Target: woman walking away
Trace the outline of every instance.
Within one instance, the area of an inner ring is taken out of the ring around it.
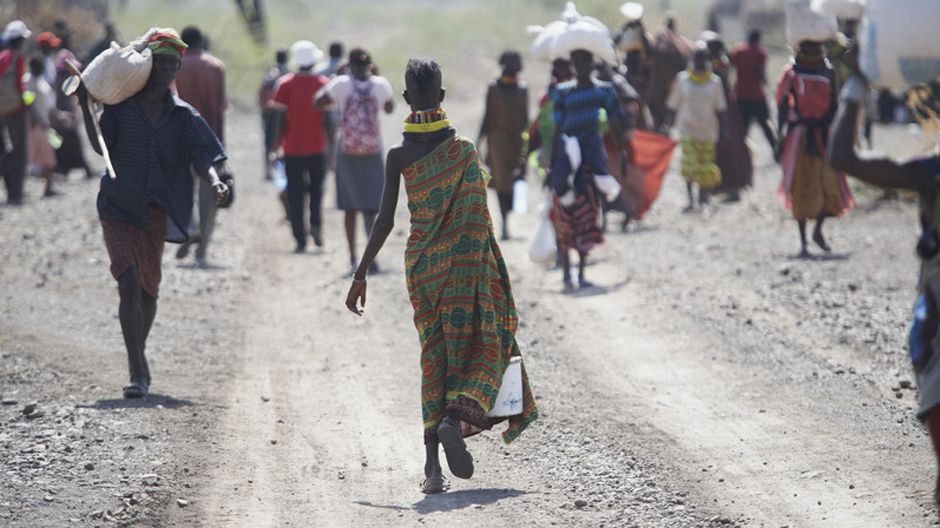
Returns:
[[[360,316],[366,300],[366,273],[393,228],[400,187],[400,176],[404,178],[411,218],[411,230],[405,252],[406,276],[416,326],[422,346],[422,409],[426,452],[425,477],[421,489],[426,493],[440,493],[446,488],[439,460],[439,444],[443,445],[450,472],[459,478],[470,478],[474,471],[473,460],[463,439],[489,428],[505,418],[489,417],[511,358],[521,355],[514,336],[518,321],[506,267],[495,237],[486,201],[487,174],[482,167],[474,143],[456,135],[440,105],[445,95],[439,66],[431,60],[412,59],[406,67],[404,98],[413,111],[404,123],[404,140],[389,151],[386,164],[386,181],[378,218],[346,299],[347,308]],[[512,442],[539,415],[523,368],[521,372],[522,392],[522,413],[508,417],[508,427],[502,434],[504,442]]]
[[[920,200],[920,219],[922,234],[916,248],[921,261],[918,296],[914,306],[914,315],[909,338],[909,350],[917,381],[919,405],[917,415],[928,427],[936,458],[940,463],[940,355],[934,349],[939,346],[937,301],[940,294],[940,210],[940,156],[936,150],[932,154],[900,163],[884,158],[860,158],[855,151],[859,117],[870,91],[866,80],[859,71],[853,51],[845,56],[852,73],[843,87],[829,148],[829,157],[834,168],[845,171],[860,180],[888,189],[903,189],[918,192]],[[934,134],[940,126],[940,115],[937,103],[940,99],[940,82],[914,88],[908,96],[908,103],[923,129]],[[940,474],[938,474],[934,495],[935,504],[940,508]]]
[[[664,126],[667,130],[674,122],[678,123],[682,157],[680,172],[686,180],[689,204],[685,211],[693,211],[695,207],[694,186],[699,188],[699,206],[708,204],[708,190],[716,187],[721,183],[722,173],[716,163],[716,145],[723,135],[726,104],[721,81],[711,70],[707,50],[703,45],[694,50],[690,71],[679,73],[667,101],[668,110]]]
[[[829,217],[840,216],[854,204],[844,174],[833,169],[826,158],[826,145],[828,130],[836,109],[836,96],[833,71],[825,57],[821,42],[801,41],[798,47],[798,53],[783,70],[777,84],[776,97],[778,103],[780,138],[778,153],[783,170],[781,191],[798,224],[801,247],[800,258],[810,258],[806,233],[807,220],[816,219],[812,239],[825,253],[832,251],[822,232],[823,221]]]
[[[573,289],[570,267],[570,249],[576,250],[579,256],[579,288],[592,286],[584,277],[587,255],[593,247],[603,242],[603,235],[597,222],[599,209],[595,191],[602,183],[607,191],[606,199],[611,200],[620,194],[620,186],[608,172],[608,159],[605,151],[599,124],[600,112],[603,108],[606,113],[611,133],[619,140],[617,163],[624,168],[626,164],[625,138],[622,125],[624,117],[618,96],[612,84],[594,79],[594,54],[586,49],[575,49],[570,55],[576,78],[558,85],[552,93],[555,128],[550,179],[555,195],[552,217],[554,222],[563,270],[563,283],[566,292]],[[604,181],[612,181],[613,185],[607,185]]]
[[[484,137],[487,142],[485,161],[493,175],[489,185],[496,190],[498,198],[502,222],[502,240],[509,240],[508,218],[513,202],[513,185],[516,179],[524,176],[525,164],[523,136],[528,120],[528,91],[526,85],[517,78],[522,69],[521,55],[514,51],[506,51],[500,56],[499,63],[503,69],[501,76],[489,86],[486,98],[486,108],[477,144],[482,144]]]
[[[339,107],[341,117],[339,138],[336,153],[336,173],[337,207],[345,213],[345,229],[349,250],[352,272],[356,267],[356,212],[362,212],[366,234],[370,233],[381,201],[384,173],[379,116],[380,108],[389,113],[393,112],[392,89],[386,78],[371,75],[372,60],[370,54],[362,48],[355,48],[349,54],[349,74],[336,76],[318,93],[316,104],[323,110],[334,104]],[[377,265],[373,262],[371,271],[378,271]]]

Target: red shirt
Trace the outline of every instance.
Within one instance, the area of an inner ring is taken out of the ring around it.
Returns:
[[[223,116],[227,106],[225,87],[225,69],[222,61],[199,49],[194,49],[186,52],[183,57],[181,68],[176,79],[176,86],[179,97],[194,107],[202,116],[219,139],[223,140]]]
[[[9,66],[11,61],[14,56],[16,57],[15,69],[17,91],[22,95],[25,91],[24,79],[25,73],[25,59],[21,53],[10,50],[5,50],[0,53],[0,75],[1,77]],[[20,111],[25,110],[25,104],[21,106]]]
[[[768,55],[767,50],[760,46],[753,46],[749,44],[738,44],[732,51],[730,55],[731,61],[736,70],[736,79],[734,87],[736,98],[740,100],[758,100],[765,99],[765,71]]]
[[[286,130],[283,142],[285,156],[303,156],[322,153],[326,150],[326,142],[323,115],[314,105],[314,98],[318,91],[330,81],[326,77],[307,73],[292,73],[284,76],[278,81],[273,99],[273,104],[285,110],[286,122]]]

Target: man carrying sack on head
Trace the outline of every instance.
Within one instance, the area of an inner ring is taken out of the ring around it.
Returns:
[[[210,183],[220,204],[229,199],[230,189],[219,180],[218,171],[226,158],[222,145],[196,110],[173,94],[170,88],[176,77],[186,45],[174,30],[165,29],[153,33],[146,43],[153,56],[151,73],[143,89],[118,104],[105,106],[100,118],[100,130],[118,177],[101,177],[97,205],[105,243],[111,262],[111,273],[117,281],[120,298],[119,317],[128,355],[130,383],[123,391],[125,398],[139,398],[148,394],[151,378],[145,352],[145,344],[156,313],[164,241],[186,243],[193,207],[193,183],[191,169]],[[87,92],[82,86],[79,90],[86,132],[95,151],[102,153],[96,137],[94,118],[89,109]]]

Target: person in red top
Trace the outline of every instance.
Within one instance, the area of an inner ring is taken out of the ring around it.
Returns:
[[[761,30],[753,30],[748,34],[748,43],[741,43],[733,48],[730,55],[730,61],[736,71],[736,78],[734,86],[734,91],[746,137],[752,121],[756,121],[761,128],[772,149],[776,148],[776,136],[770,122],[770,114],[765,92],[766,78],[765,72],[768,55],[767,50],[761,46]]]
[[[309,191],[310,227],[315,246],[322,246],[321,218],[321,206],[326,165],[325,154],[327,144],[322,112],[314,104],[315,95],[330,81],[324,76],[313,74],[312,69],[322,58],[322,52],[311,42],[302,40],[295,43],[291,48],[291,60],[299,71],[282,77],[276,85],[272,106],[279,111],[279,119],[286,121],[282,127],[285,170],[287,177],[287,192],[290,221],[296,244],[295,252],[300,253],[306,249],[306,234],[304,224],[304,198]]]
[[[224,147],[224,115],[227,105],[225,86],[225,67],[222,61],[208,53],[205,49],[206,42],[202,33],[197,27],[189,26],[182,30],[181,38],[188,46],[181,60],[181,68],[176,77],[176,86],[179,97],[191,105],[200,113]],[[198,244],[195,253],[196,262],[199,267],[205,267],[207,250],[214,228],[217,209],[215,192],[209,182],[200,178],[198,182],[198,189],[199,234],[180,246],[176,254],[177,259],[182,259],[187,256],[193,243]]]
[[[23,187],[27,163],[27,116],[26,107],[23,101],[25,66],[25,59],[21,52],[25,42],[32,34],[23,21],[15,20],[7,24],[3,33],[4,38],[7,42],[7,49],[0,53],[0,99],[4,108],[0,111],[0,134],[5,129],[11,145],[11,149],[0,156],[0,172],[3,176],[7,192],[8,203],[12,205],[21,205],[23,200]],[[9,75],[15,76],[10,80]]]

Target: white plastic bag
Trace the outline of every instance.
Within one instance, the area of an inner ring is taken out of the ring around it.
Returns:
[[[530,244],[528,252],[530,260],[537,264],[545,265],[553,263],[557,257],[557,244],[555,232],[550,217],[549,217],[552,205],[551,196],[551,191],[547,189],[543,195],[542,203],[540,204],[538,213],[540,218],[539,225]]]
[[[496,400],[487,415],[491,417],[504,417],[520,415],[523,411],[522,357],[515,356],[511,358],[503,376]]]
[[[821,14],[813,11],[810,5],[811,0],[786,0],[785,6],[786,22],[786,38],[788,43],[794,47],[803,41],[823,42],[836,38],[838,31],[837,23],[834,17]]]
[[[596,59],[600,59],[609,63],[616,63],[616,57],[608,29],[599,22],[588,17],[583,17],[579,20],[567,25],[564,31],[555,38],[552,50],[552,59],[568,58],[574,50],[583,49],[592,53]]]
[[[867,77],[876,85],[902,91],[914,84],[925,82],[940,76],[940,47],[935,36],[936,22],[940,17],[940,0],[867,0],[866,14],[860,32],[860,43],[861,51],[860,64]]]
[[[513,185],[513,193],[512,212],[518,214],[526,214],[528,211],[528,182],[524,179],[517,179]]]
[[[826,16],[844,19],[850,19],[859,20],[865,15],[865,6],[862,0],[812,0],[811,9],[815,12]]]

